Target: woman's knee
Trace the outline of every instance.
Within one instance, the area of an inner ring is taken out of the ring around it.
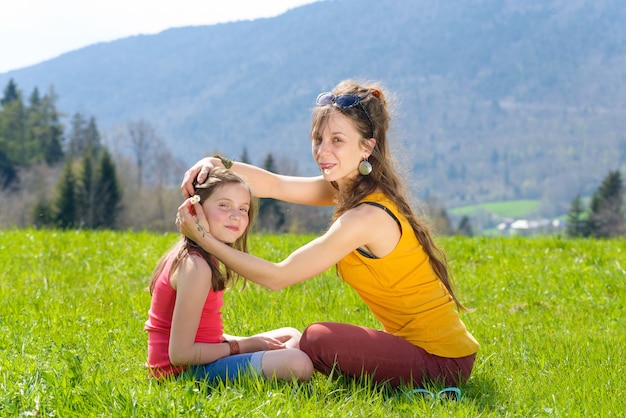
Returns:
[[[324,344],[324,340],[332,335],[332,331],[327,323],[313,323],[306,328],[303,333],[300,339],[300,348],[307,353],[315,351],[315,347],[319,346],[320,344]]]

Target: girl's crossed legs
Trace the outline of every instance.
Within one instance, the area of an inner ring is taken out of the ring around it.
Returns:
[[[263,351],[227,356],[208,364],[189,367],[182,375],[191,376],[198,380],[206,380],[210,381],[218,379],[225,380],[235,379],[241,374],[250,372],[270,378],[289,380],[295,378],[299,380],[308,380],[312,375],[314,371],[312,363],[308,356],[298,348],[301,335],[299,331],[293,328],[282,328],[255,335],[256,336],[265,336],[285,341],[286,349]]]

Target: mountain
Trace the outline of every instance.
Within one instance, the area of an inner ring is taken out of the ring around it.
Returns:
[[[59,96],[58,108],[65,112],[94,116],[105,135],[132,120],[144,119],[151,123],[177,156],[189,163],[215,150],[237,158],[245,147],[253,163],[261,164],[268,152],[294,161],[301,174],[315,174],[308,138],[311,108],[317,93],[329,90],[343,78],[377,80],[390,89],[396,104],[393,127],[400,162],[410,174],[419,197],[435,197],[448,207],[495,200],[541,199],[543,214],[563,213],[577,193],[590,194],[610,169],[626,169],[626,24],[626,8],[621,0],[338,0],[322,1],[293,9],[275,18],[167,30],[155,35],[130,37],[111,42],[92,45],[30,67],[0,74],[0,87],[12,78],[27,95],[35,86],[42,90],[53,85]]]

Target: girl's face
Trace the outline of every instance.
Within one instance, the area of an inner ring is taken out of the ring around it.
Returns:
[[[313,138],[312,143],[312,152],[325,180],[337,182],[340,188],[358,176],[358,165],[364,158],[369,157],[371,152],[361,145],[361,135],[350,118],[339,112],[333,112],[328,117],[321,131],[321,138]],[[370,137],[371,144],[372,148],[376,140]]]
[[[218,187],[202,204],[202,207],[209,224],[210,232],[215,238],[224,243],[232,243],[242,236],[249,224],[249,213],[251,201],[250,192],[243,184],[235,183],[229,183]]]

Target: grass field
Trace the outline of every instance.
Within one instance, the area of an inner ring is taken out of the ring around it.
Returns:
[[[537,200],[516,200],[512,201],[490,202],[477,205],[469,205],[451,209],[450,213],[456,216],[461,216],[466,215],[470,217],[481,211],[490,213],[500,218],[511,218],[513,219],[524,218],[530,215],[538,209],[540,202]]]
[[[464,322],[482,345],[471,380],[464,387],[461,401],[432,401],[409,398],[407,388],[392,390],[362,382],[328,379],[320,374],[305,384],[281,383],[255,379],[241,379],[228,385],[198,386],[186,381],[150,382],[144,369],[147,336],[143,328],[151,298],[144,288],[159,256],[177,240],[177,235],[140,232],[63,232],[24,230],[0,231],[0,416],[161,416],[165,417],[288,416],[308,417],[503,416],[573,416],[590,417],[623,416],[626,406],[626,241],[567,240],[555,237],[532,238],[446,238],[440,242],[447,251],[461,300],[476,311],[463,316]],[[336,277],[333,268],[321,276],[276,293],[254,286],[227,293],[225,309],[226,333],[246,335],[281,326],[304,327],[315,320],[342,321],[376,327],[376,323],[357,296]],[[312,237],[289,235],[279,237],[255,235],[252,242],[253,252],[276,261]]]

